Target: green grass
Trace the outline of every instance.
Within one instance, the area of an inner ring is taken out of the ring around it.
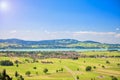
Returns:
[[[111,51],[113,52],[105,51],[86,51],[84,52],[80,52],[80,54],[84,54],[89,56],[92,55],[98,55],[101,56],[99,55],[110,56],[120,56],[120,51]]]
[[[13,66],[0,66],[0,71],[1,73],[3,69],[7,69],[6,70],[9,75],[13,77],[13,80],[17,80],[14,76],[15,71],[19,71],[17,72],[25,78],[25,80],[74,80],[74,78],[78,75],[80,79],[81,80],[91,80],[91,78],[95,79],[96,80],[111,80],[110,76],[115,76],[120,80],[120,66],[117,66],[117,63],[120,63],[120,58],[79,58],[78,60],[64,59],[48,58],[50,59],[39,59],[39,62],[37,63],[29,63],[25,62],[25,59],[29,59],[31,62],[32,60],[31,58],[19,57],[0,57],[0,60],[10,60],[14,62],[15,60],[19,60],[19,61],[24,63],[20,64],[19,63],[19,67]],[[86,66],[96,66],[96,69],[92,69],[92,71],[90,72],[86,72],[85,70]],[[51,61],[54,63],[52,64],[44,64],[40,62],[42,61]],[[26,70],[31,72],[31,76],[29,77],[25,75]],[[47,74],[43,73],[43,69],[45,68],[49,68],[47,69],[49,70]],[[61,68],[65,69],[62,71],[64,72],[60,72],[56,73],[56,70],[62,69]],[[111,64],[106,64],[107,59],[110,63]],[[91,53],[92,52],[88,52],[84,54],[88,54],[87,55]],[[102,68],[102,65],[106,66],[104,67],[106,68]],[[33,69],[33,67],[37,67],[37,69]],[[98,52],[93,52],[93,54],[94,54]],[[77,68],[79,68],[79,71],[77,71]],[[36,72],[38,72],[38,75],[36,75]],[[104,52],[107,53],[109,56],[108,52]],[[99,52],[97,53],[99,54],[101,53]],[[103,53],[102,51],[101,54]],[[61,59],[61,64],[60,62]],[[85,60],[85,64],[84,62]]]

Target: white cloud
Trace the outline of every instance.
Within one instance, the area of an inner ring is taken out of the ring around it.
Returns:
[[[51,31],[45,30],[41,31],[37,30],[39,31],[31,31],[33,30],[29,31],[30,30],[20,31],[13,30],[9,32],[12,34],[7,33],[6,31],[2,31],[0,37],[1,38],[17,38],[27,40],[42,40],[57,39],[64,39],[62,38],[68,39],[66,38],[76,39],[81,41],[88,40],[92,40],[101,42],[106,43],[120,43],[120,33],[116,32],[104,32],[88,31],[57,31],[53,32],[55,31]]]
[[[16,33],[17,31],[16,30],[12,30],[12,31],[9,32],[11,33]]]
[[[120,33],[114,32],[101,32],[87,31],[81,31],[77,32],[73,32],[73,36],[75,39],[82,40],[93,40],[105,43],[120,43]]]
[[[120,34],[116,34],[116,37],[119,38],[120,38]]]
[[[73,35],[81,35],[85,34],[92,35],[115,35],[117,33],[113,32],[99,32],[87,31],[80,31],[78,32],[73,32]]]

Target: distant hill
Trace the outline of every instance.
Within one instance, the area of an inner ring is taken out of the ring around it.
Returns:
[[[73,39],[62,39],[48,40],[34,41],[29,41],[17,39],[0,39],[0,48],[4,49],[5,48],[83,48],[81,49],[88,48],[93,48],[91,49],[95,48],[99,48],[97,49],[102,48],[120,48],[120,44],[110,44],[102,43],[94,41],[80,41]]]
[[[85,43],[99,43],[101,42],[92,41],[88,40],[90,41],[82,41]]]

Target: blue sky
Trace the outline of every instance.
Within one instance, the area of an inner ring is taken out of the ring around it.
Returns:
[[[1,39],[12,38],[17,38],[27,40],[37,40],[56,39],[69,38],[76,39],[81,41],[88,40],[92,40],[107,43],[120,43],[120,1],[118,0],[0,0],[0,37]]]

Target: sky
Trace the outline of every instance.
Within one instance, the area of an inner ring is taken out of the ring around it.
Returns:
[[[16,38],[26,40],[35,40],[39,41],[40,40],[59,39],[76,39],[80,41],[91,40],[100,42],[105,43],[119,43],[120,45],[120,0],[0,0],[0,39]]]

